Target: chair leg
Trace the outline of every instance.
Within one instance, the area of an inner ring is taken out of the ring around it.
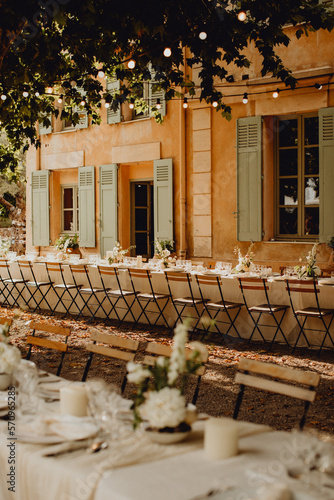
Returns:
[[[87,376],[90,368],[93,356],[93,354],[91,351],[90,353],[86,364],[82,378],[83,383],[85,381],[86,381]]]
[[[245,387],[243,384],[241,384],[239,390],[233,416],[233,419],[236,420],[238,416],[241,403],[243,398]]]

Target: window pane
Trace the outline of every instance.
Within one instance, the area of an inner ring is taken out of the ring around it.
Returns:
[[[290,149],[286,150],[279,150],[279,175],[282,176],[293,175],[297,175],[298,171],[298,149]]]
[[[64,211],[64,231],[72,231],[73,229],[73,211],[69,210],[70,211]]]
[[[297,223],[298,209],[296,208],[281,208],[279,211],[279,228],[280,234],[297,234]]]
[[[279,147],[296,146],[298,143],[298,119],[293,119],[289,120],[279,120]]]
[[[308,235],[319,234],[319,208],[315,207],[314,208],[309,207],[305,209],[305,234]]]
[[[298,204],[298,179],[280,179],[280,187],[279,191],[280,201],[280,205],[294,205]]]
[[[319,205],[319,178],[315,178],[311,177],[305,179],[305,204],[308,205],[312,205],[316,204]]]
[[[138,255],[147,255],[148,253],[147,240],[147,233],[136,233],[135,237],[136,253]]]
[[[305,174],[313,175],[319,173],[319,148],[317,147],[311,147],[309,148],[305,148]]]
[[[138,231],[145,231],[148,229],[147,226],[147,209],[136,209],[135,212],[135,230]]]
[[[305,145],[317,145],[319,142],[319,122],[318,117],[308,117],[310,118],[305,118],[304,122],[305,134]]]
[[[63,193],[63,201],[64,207],[65,209],[69,208],[73,208],[73,188],[64,188]]]
[[[145,184],[138,184],[136,185],[135,186],[135,206],[138,207],[147,207],[147,185]]]

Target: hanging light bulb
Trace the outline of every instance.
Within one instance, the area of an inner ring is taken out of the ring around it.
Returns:
[[[199,38],[202,40],[205,40],[207,37],[207,33],[205,31],[201,31],[199,34]]]
[[[130,100],[129,107],[130,109],[134,109],[134,100],[132,97]]]
[[[1,95],[1,100],[5,101],[7,98],[8,97],[4,94]]]
[[[218,105],[218,102],[217,101],[213,101],[212,104],[212,105],[215,109]]]
[[[52,94],[53,92],[53,88],[49,86],[49,87],[46,88],[46,93],[48,94]]]
[[[86,104],[86,103],[85,99],[82,99],[80,103],[80,106],[84,107]]]
[[[245,105],[246,104],[248,103],[248,94],[246,93],[244,93],[242,101]]]
[[[156,107],[157,109],[161,109],[162,106],[161,105],[160,98],[157,98]]]
[[[128,61],[127,65],[129,69],[134,69],[136,64],[135,60],[132,59]]]
[[[279,94],[280,90],[277,88],[273,93],[273,95],[272,93],[273,98],[277,98]]]
[[[24,90],[26,91],[23,91],[22,96],[23,94],[23,97],[27,98],[29,95],[28,91]]]
[[[103,78],[104,78],[105,74],[103,70],[99,70],[98,73],[98,77]]]
[[[314,87],[319,90],[322,89],[322,85],[318,83],[315,83]]]
[[[183,103],[183,107],[184,109],[188,108],[188,101],[187,103],[188,99],[185,97],[184,96]]]
[[[110,103],[106,102],[105,104],[105,108],[109,108],[110,107]]]
[[[245,12],[244,11],[240,11],[238,14],[238,20],[242,22],[246,20],[246,16],[247,17]]]
[[[170,57],[172,53],[171,48],[167,47],[166,47],[163,52],[163,55],[166,57]]]
[[[40,97],[40,94],[37,90],[35,93],[35,97]]]
[[[58,103],[61,104],[63,101],[63,95],[60,95],[58,99]]]

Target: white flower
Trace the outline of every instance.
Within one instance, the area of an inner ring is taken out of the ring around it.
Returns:
[[[176,427],[182,423],[185,420],[186,414],[185,398],[180,393],[179,389],[166,387],[159,391],[153,391],[149,392],[146,400],[139,408],[139,413],[142,419],[146,420],[151,427],[161,429],[165,427]]]
[[[127,369],[128,373],[127,378],[129,382],[134,383],[139,385],[140,384],[147,378],[151,376],[151,372],[147,369],[143,367],[144,366],[139,363],[129,362],[127,364]]]
[[[314,273],[316,276],[320,276],[321,274],[321,269],[317,266],[316,265],[313,269]]]
[[[7,325],[0,325],[0,342],[9,343],[10,337],[9,339],[8,331],[9,329]]]
[[[190,348],[199,353],[201,359],[207,359],[208,353],[208,351],[204,344],[198,341],[193,341],[189,343],[190,347]]]
[[[168,382],[171,386],[175,382],[179,374],[184,372],[186,366],[185,357],[185,345],[187,341],[187,326],[181,323],[175,329],[174,342],[172,347],[172,351],[170,359],[168,375]]]
[[[163,259],[165,259],[169,257],[170,253],[171,252],[167,249],[163,249],[165,250],[162,250],[160,254]]]
[[[0,373],[6,373],[11,374],[19,363],[21,359],[21,353],[19,349],[15,346],[2,342],[0,344]]]

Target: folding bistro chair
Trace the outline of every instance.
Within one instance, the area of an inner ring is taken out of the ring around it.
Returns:
[[[52,312],[52,308],[49,303],[47,299],[47,295],[52,287],[53,284],[51,280],[45,281],[37,281],[35,275],[32,262],[27,260],[17,260],[21,276],[25,283],[25,285],[29,295],[27,302],[29,306],[31,300],[33,300],[35,304],[33,311],[34,312],[42,309],[40,305],[45,302],[49,310]],[[33,292],[30,290],[33,289]]]
[[[8,325],[9,328],[12,325],[13,321],[13,319],[12,318],[4,317],[0,317],[0,324],[3,325]]]
[[[238,277],[239,282],[239,286],[241,290],[245,306],[246,306],[248,313],[254,324],[254,327],[248,340],[249,343],[257,330],[263,341],[266,342],[261,330],[260,327],[274,328],[275,331],[269,347],[270,349],[278,333],[280,332],[286,344],[290,347],[290,345],[281,327],[283,319],[289,306],[280,304],[272,304],[269,297],[269,286],[270,284],[266,278],[248,277]],[[255,292],[261,292],[266,302],[264,302],[254,306],[249,306],[246,296],[247,293],[255,296]],[[268,315],[273,318],[274,324],[270,324],[260,323],[262,315]]]
[[[68,338],[71,333],[71,328],[59,326],[55,325],[45,324],[35,322],[31,322],[29,327],[33,330],[32,334],[27,335],[26,343],[29,344],[29,349],[27,354],[26,359],[30,359],[33,345],[36,346],[54,350],[61,352],[61,356],[59,364],[57,370],[57,376],[60,375],[61,370],[63,362],[65,355],[68,350]],[[46,337],[45,334],[50,334],[65,337],[65,341],[57,341]],[[43,332],[42,336],[40,332]]]
[[[318,282],[316,278],[311,281],[306,280],[286,279],[286,290],[288,291],[291,307],[299,329],[299,332],[292,351],[293,353],[302,335],[306,342],[308,347],[313,347],[310,343],[305,332],[323,332],[324,336],[318,353],[319,355],[327,337],[329,337],[334,348],[334,342],[329,330],[333,321],[334,313],[334,309],[321,308],[318,295],[319,293]],[[309,297],[314,296],[313,303],[316,305],[304,308],[296,308],[295,303],[296,295],[302,296],[304,294],[308,294]],[[306,321],[312,319],[310,318],[320,321],[320,323],[324,329],[305,327]]]
[[[97,267],[101,281],[102,286],[106,294],[107,299],[111,307],[111,309],[105,319],[106,321],[110,319],[110,314],[114,311],[117,318],[119,322],[118,327],[123,323],[126,317],[130,314],[134,322],[137,322],[131,309],[136,299],[136,294],[139,293],[132,290],[125,290],[122,288],[119,276],[119,272],[116,267],[108,266],[104,266],[98,265]],[[118,289],[113,289],[106,287],[104,279],[106,278],[104,277],[115,278],[117,283]],[[118,310],[125,309],[125,312],[122,317],[119,315]],[[118,306],[119,302],[122,304],[122,307]]]
[[[82,382],[86,380],[92,361],[94,354],[103,355],[115,359],[128,362],[133,361],[138,350],[139,346],[139,341],[130,339],[123,338],[109,334],[99,332],[98,330],[91,333],[90,338],[93,342],[85,347],[89,352],[89,356],[87,361],[82,379]],[[127,381],[127,375],[126,372],[122,380],[121,391],[123,393],[125,389]]]
[[[58,262],[47,262],[46,265],[47,271],[49,276],[54,273],[57,273],[57,277],[61,276],[61,283],[57,283],[52,285],[54,291],[58,299],[54,308],[53,309],[54,312],[57,308],[60,303],[65,310],[64,317],[71,312],[70,311],[73,304],[79,309],[76,303],[76,298],[78,297],[80,288],[82,287],[82,284],[78,284],[75,280],[73,283],[69,283],[65,276],[65,270],[64,265]],[[69,302],[69,306],[67,306],[65,301],[68,300],[67,297],[69,297]]]
[[[107,313],[103,307],[103,303],[106,298],[105,292],[103,288],[93,287],[90,279],[89,272],[86,265],[78,264],[69,264],[69,268],[72,275],[73,284],[74,282],[77,287],[79,295],[83,303],[81,308],[77,305],[78,309],[78,313],[76,319],[83,315],[84,308],[87,308],[93,320],[94,320],[97,313],[101,308],[107,318]],[[83,278],[85,277],[87,281],[88,285],[87,287],[83,285],[78,285],[76,277],[78,276]],[[93,313],[91,306],[93,306],[88,304],[93,297],[94,297],[97,303],[97,309]],[[104,296],[102,301],[98,297],[102,292]]]
[[[207,314],[219,334],[228,335],[232,327],[240,339],[241,337],[235,325],[235,322],[239,314],[241,309],[244,305],[243,303],[233,302],[225,300],[223,292],[223,283],[221,275],[207,275],[195,275],[201,297],[203,301],[204,307],[202,314]],[[202,287],[205,286],[216,287],[219,292],[221,300],[219,301],[205,301]],[[219,328],[219,323],[229,325],[226,332],[222,332]],[[226,319],[216,320],[220,313],[224,314]],[[204,331],[203,339],[208,331],[209,327]]]
[[[13,278],[11,272],[10,267],[10,263],[5,259],[0,259],[1,279],[1,283],[4,287],[2,291],[2,295],[4,296],[4,300],[3,304],[6,304],[11,307],[17,306],[20,307],[19,300],[21,298],[25,306],[29,305],[23,295],[25,288],[26,279],[21,278]],[[13,301],[12,303],[8,301],[9,297]],[[17,293],[17,297],[13,294],[16,292]],[[20,290],[19,285],[23,287]]]
[[[183,324],[183,319],[189,318],[189,314],[185,314],[186,311],[193,310],[196,312],[196,317],[192,316],[191,318],[196,320],[196,324],[192,327],[194,332],[195,331],[200,320],[205,301],[210,299],[195,298],[193,293],[191,281],[193,276],[190,273],[184,272],[169,271],[165,272],[168,288],[172,303],[176,313],[177,318],[171,329],[172,332],[179,320]],[[180,284],[186,284],[188,290],[190,295],[185,297],[180,297],[175,295]]]
[[[288,368],[269,363],[252,360],[245,358],[241,358],[238,365],[235,381],[240,387],[235,407],[233,418],[237,419],[244,392],[246,386],[288,396],[305,401],[304,411],[299,424],[300,430],[304,426],[307,412],[311,402],[315,400],[316,394],[316,390],[320,382],[320,374]]]
[[[158,356],[170,357],[172,353],[172,347],[170,346],[163,345],[153,342],[147,344],[145,351],[145,355],[143,361],[143,365],[154,365],[156,361]],[[192,400],[192,404],[196,404],[198,396],[200,384],[202,377],[206,373],[206,368],[205,364],[208,360],[208,354],[200,353],[200,359],[203,363],[201,367],[200,366],[194,375],[198,376],[197,377],[197,381],[195,389]],[[194,352],[194,349],[186,348],[185,353],[186,359],[190,359]]]
[[[139,304],[141,311],[136,320],[135,324],[139,323],[140,318],[144,315],[149,325],[154,327],[157,323],[161,316],[167,328],[169,328],[168,322],[164,314],[164,311],[170,299],[170,295],[155,292],[153,287],[152,278],[152,272],[148,269],[141,269],[129,268],[128,271],[130,277],[132,288],[135,294],[137,303]],[[149,286],[150,292],[142,293],[136,290],[135,283],[137,279],[145,280]],[[156,307],[156,310],[149,310],[148,306],[153,303]],[[151,321],[150,314],[158,314],[154,321]]]

